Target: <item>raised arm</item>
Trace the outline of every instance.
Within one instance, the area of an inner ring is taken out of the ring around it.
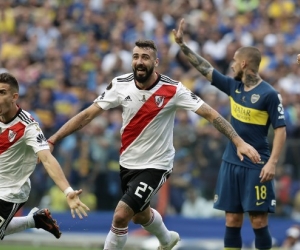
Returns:
[[[97,104],[93,104],[87,108],[76,115],[67,122],[53,135],[47,141],[51,143],[49,144],[54,144],[58,141],[71,134],[79,130],[85,126],[89,123],[98,115],[103,111]]]
[[[199,55],[197,54],[188,47],[183,40],[183,32],[184,20],[183,18],[180,22],[178,30],[173,29],[173,32],[174,38],[176,42],[180,47],[182,51],[187,57],[189,61],[202,75],[206,77],[207,80],[211,82],[212,80],[212,73],[214,68],[213,67],[208,61]]]
[[[241,161],[243,161],[243,155],[245,155],[254,163],[258,163],[260,160],[260,156],[256,150],[250,145],[247,143],[239,136],[230,123],[215,110],[208,105],[208,104],[205,103],[201,105],[201,107],[195,112],[199,115],[203,117],[213,124],[214,127],[223,134],[230,140],[234,143],[237,148],[237,154]]]

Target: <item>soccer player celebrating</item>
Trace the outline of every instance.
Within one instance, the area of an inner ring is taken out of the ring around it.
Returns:
[[[159,62],[156,45],[150,40],[141,40],[136,42],[132,55],[132,65],[133,73],[124,74],[113,79],[104,92],[95,100],[93,104],[72,118],[49,139],[53,143],[80,129],[105,110],[121,105],[123,109],[123,124],[121,130],[120,169],[121,183],[123,195],[115,210],[111,228],[106,238],[104,250],[122,250],[126,242],[128,231],[128,225],[131,220],[135,223],[140,224],[146,230],[157,237],[160,243],[159,250],[171,250],[179,240],[178,233],[167,229],[160,214],[154,209],[150,207],[150,200],[158,191],[167,179],[172,171],[175,151],[173,145],[173,131],[176,108],[181,108],[192,111],[205,118],[214,125],[217,129],[228,137],[237,148],[238,157],[242,160],[246,154],[255,164],[260,160],[260,156],[254,148],[243,141],[229,123],[217,112],[179,82],[158,73],[155,70]]]
[[[28,199],[31,187],[29,178],[36,166],[37,158],[40,159],[49,175],[60,189],[65,193],[67,201],[70,207],[73,218],[75,217],[75,212],[81,219],[83,215],[87,216],[86,210],[89,210],[87,206],[81,202],[78,196],[83,190],[74,191],[70,186],[59,164],[51,153],[46,139],[38,124],[27,111],[21,109],[17,104],[19,88],[18,82],[13,76],[8,73],[2,73],[0,76],[0,236],[1,240],[7,235],[19,232],[29,228],[41,228],[53,234],[56,238],[60,238],[61,234],[59,227],[48,209],[42,209],[34,208],[27,216],[21,217],[13,217],[16,213],[25,203]]]
[[[225,93],[230,97],[231,111],[231,123],[243,140],[256,148],[261,156],[261,162],[255,163],[246,158],[242,162],[236,155],[236,148],[234,144],[229,142],[223,155],[223,159],[217,182],[214,200],[214,208],[224,210],[226,214],[226,229],[224,239],[225,249],[241,249],[242,245],[241,232],[243,221],[243,213],[249,212],[250,219],[255,235],[255,248],[260,249],[271,249],[272,241],[268,227],[268,213],[274,213],[276,205],[274,183],[275,168],[286,138],[286,134],[284,112],[280,96],[271,85],[261,79],[258,73],[261,57],[260,51],[254,47],[243,47],[237,50],[233,58],[232,68],[234,75],[234,79],[223,75],[213,68],[209,62],[191,50],[183,41],[183,30],[184,20],[182,19],[177,31],[173,30],[175,40],[192,65],[215,86]],[[268,131],[271,123],[274,129],[273,150],[269,153],[269,145],[267,139]]]

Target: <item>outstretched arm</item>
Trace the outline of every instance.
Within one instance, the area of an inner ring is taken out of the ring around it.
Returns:
[[[51,136],[48,140],[50,144],[55,144],[56,142],[73,133],[79,130],[85,126],[89,123],[98,115],[103,111],[97,104],[92,104],[92,105],[85,109],[72,118],[61,127],[55,134]],[[52,149],[52,146],[50,145]]]
[[[80,219],[83,219],[82,215],[87,216],[86,210],[87,211],[89,211],[89,209],[85,204],[80,201],[79,196],[82,192],[82,190],[74,190],[70,187],[69,183],[66,178],[63,171],[62,171],[61,167],[49,150],[42,150],[36,153],[43,164],[47,172],[51,178],[55,183],[61,190],[61,191],[65,193],[67,200],[69,206],[71,210],[72,217],[75,218],[75,213],[77,214]]]
[[[212,82],[212,73],[214,68],[213,67],[208,61],[193,51],[184,43],[183,38],[183,32],[184,20],[183,18],[180,22],[178,30],[173,29],[173,34],[176,42],[180,47],[182,51],[187,57],[189,61],[202,75],[206,77],[208,81]]]
[[[203,103],[200,108],[196,111],[197,114],[203,117],[213,124],[215,128],[223,134],[230,140],[234,143],[237,148],[237,154],[241,161],[243,161],[243,155],[245,155],[254,163],[258,163],[260,160],[260,156],[258,153],[252,146],[247,143],[239,136],[230,123],[215,110],[205,103]]]

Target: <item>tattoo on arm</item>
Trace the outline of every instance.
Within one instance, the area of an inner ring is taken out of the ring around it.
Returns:
[[[212,65],[205,59],[191,50],[187,45],[183,44],[181,45],[181,49],[183,52],[187,57],[190,63],[202,74],[206,77],[212,77],[208,74],[211,73],[212,73],[213,69]]]
[[[221,116],[214,118],[212,123],[216,129],[220,131],[222,133],[228,138],[232,141],[236,136],[238,136],[236,132],[231,125],[226,119]]]
[[[203,103],[200,107],[198,111],[196,112],[197,114],[202,116],[213,124],[214,127],[232,141],[233,141],[234,138],[238,136],[237,132],[234,129],[230,123],[215,110],[205,103]]]

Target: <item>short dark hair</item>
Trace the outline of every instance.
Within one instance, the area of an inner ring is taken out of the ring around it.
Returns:
[[[139,40],[135,42],[135,44],[137,47],[144,48],[150,48],[154,51],[156,56],[157,56],[157,48],[153,40]]]
[[[246,58],[249,64],[249,67],[254,70],[258,71],[261,60],[261,53],[258,48],[252,46],[248,46],[246,47],[242,47],[238,49],[239,54],[243,57]]]
[[[0,76],[0,83],[4,83],[10,85],[10,87],[14,89],[18,92],[19,92],[19,86],[18,82],[15,77],[8,73],[1,73]]]

